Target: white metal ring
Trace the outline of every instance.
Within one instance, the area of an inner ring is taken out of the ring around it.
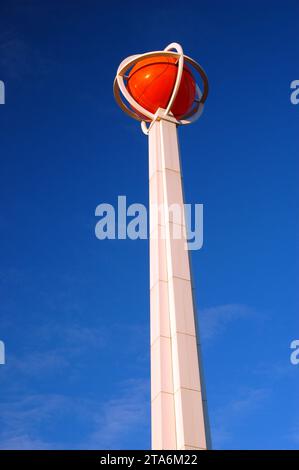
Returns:
[[[176,120],[178,125],[183,125],[192,123],[202,114],[204,105],[208,92],[208,79],[203,69],[199,64],[189,57],[184,55],[182,47],[177,43],[171,43],[162,51],[155,51],[147,53],[134,55],[129,57],[122,61],[118,68],[113,88],[115,98],[121,109],[133,118],[141,122],[142,131],[147,135],[149,129],[146,124],[147,122],[151,124],[157,119],[172,117],[171,110],[179,89],[183,73],[184,61],[190,64],[199,74],[203,83],[203,92],[196,84],[196,96],[194,104],[189,112],[183,116],[180,120]],[[146,58],[157,57],[155,56],[174,57],[178,59],[178,71],[174,87],[166,109],[163,111],[163,115],[159,114],[154,114],[143,107],[135,100],[129,92],[125,83],[126,76],[126,72],[139,62]],[[121,99],[121,93],[125,99],[133,109],[132,109]],[[138,113],[147,118],[143,119]]]

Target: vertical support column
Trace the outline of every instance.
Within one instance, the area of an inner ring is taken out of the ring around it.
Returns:
[[[166,246],[164,212],[158,210],[159,205],[163,207],[163,179],[161,159],[161,153],[160,130],[157,122],[152,128],[149,135],[149,179],[150,211],[150,307],[151,315],[150,319],[151,343],[151,403],[152,449],[176,449],[176,431],[172,359],[172,350],[170,328],[170,319],[168,285],[167,257]]]
[[[150,205],[158,204],[163,207],[163,211],[150,210],[150,244],[151,332],[151,375],[152,449],[207,449],[209,445],[209,434],[206,410],[206,399],[203,395],[203,380],[200,371],[200,360],[197,339],[196,324],[189,256],[186,243],[186,228],[184,214],[182,183],[176,124],[170,121],[162,119],[153,124],[149,133],[149,153]],[[181,208],[181,220],[177,219],[171,207]]]

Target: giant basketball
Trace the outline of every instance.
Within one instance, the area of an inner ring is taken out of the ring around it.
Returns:
[[[166,109],[172,94],[178,71],[178,58],[158,56],[159,57],[147,58],[137,63],[131,70],[128,77],[127,86],[128,90],[134,99],[143,107],[152,113],[155,113],[159,107]],[[181,82],[178,92],[172,107],[171,111],[176,118],[180,119],[191,110],[196,94],[196,86],[194,77],[189,67],[184,64]]]

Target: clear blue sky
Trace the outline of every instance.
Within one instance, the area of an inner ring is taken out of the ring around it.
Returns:
[[[200,62],[210,78],[210,92],[204,115],[197,124],[179,130],[187,202],[204,203],[204,248],[192,254],[203,345],[213,444],[216,449],[299,448],[299,367],[290,365],[290,342],[299,337],[298,310],[298,246],[295,239],[298,226],[298,137],[299,107],[290,103],[290,82],[299,78],[298,1],[190,1],[152,2],[48,1],[0,1],[0,79],[6,83],[6,104],[0,107],[0,261],[0,339],[6,342],[6,366],[0,366],[0,448],[150,448],[149,390],[149,284],[148,241],[99,241],[94,237],[95,209],[100,202],[115,203],[118,195],[127,195],[128,202],[148,203],[147,168],[147,140],[137,123],[122,113],[114,102],[111,85],[119,62],[130,54],[163,48],[172,41],[181,42],[186,53]]]

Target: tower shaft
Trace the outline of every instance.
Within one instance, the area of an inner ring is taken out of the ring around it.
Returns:
[[[170,449],[185,450],[206,449],[210,447],[210,440],[206,398],[200,356],[200,348],[198,338],[190,261],[186,243],[186,226],[184,214],[184,201],[176,122],[169,118],[154,121],[149,131],[149,176],[150,198],[150,270],[151,354],[151,403],[152,449]],[[171,208],[181,209],[181,217],[180,221]]]

